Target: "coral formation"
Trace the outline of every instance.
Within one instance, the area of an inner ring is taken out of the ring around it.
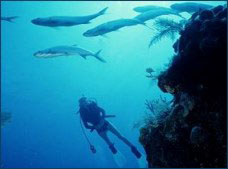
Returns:
[[[146,100],[145,103],[147,110],[144,115],[143,119],[138,121],[133,125],[133,129],[142,127],[143,126],[147,128],[149,127],[149,128],[153,126],[154,127],[158,126],[163,120],[166,115],[167,117],[167,113],[170,108],[171,102],[172,101],[168,101],[165,97],[160,96],[160,99],[150,100]]]
[[[173,40],[178,32],[182,31],[184,25],[186,21],[185,19],[182,20],[178,22],[170,19],[160,18],[156,20],[154,26],[157,32],[156,33],[152,38],[149,44],[149,48],[150,47],[154,44],[162,39],[162,38],[167,37],[172,39]]]
[[[226,68],[227,60],[227,8],[223,6],[218,6],[210,10],[199,11],[193,14],[186,24],[184,28],[180,33],[180,37],[173,46],[176,53],[167,70],[161,72],[158,78],[158,85],[162,91],[172,94],[174,98],[172,106],[168,111],[159,125],[146,125],[140,129],[140,141],[144,147],[147,155],[147,159],[149,167],[227,167],[227,135],[226,122],[227,117],[226,113],[227,93],[227,72]]]

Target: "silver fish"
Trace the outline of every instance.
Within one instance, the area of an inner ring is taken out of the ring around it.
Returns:
[[[147,12],[151,10],[165,9],[169,9],[170,8],[163,7],[152,5],[148,5],[144,6],[141,6],[133,8],[134,11],[141,13]]]
[[[175,3],[170,6],[171,8],[180,12],[186,12],[191,13],[196,12],[200,10],[209,9],[213,7],[213,6],[205,4],[194,2],[186,2],[182,3]]]
[[[52,58],[62,56],[79,55],[86,59],[87,56],[92,56],[96,58],[97,59],[102,62],[107,62],[99,56],[101,50],[100,50],[97,52],[95,54],[89,51],[82,48],[80,48],[75,45],[73,46],[57,46],[53,47],[43,50],[39,51],[35,53],[34,54],[35,57],[40,58]]]
[[[1,20],[9,22],[13,22],[14,19],[18,18],[18,16],[14,16],[10,17],[1,17]]]
[[[159,9],[150,10],[146,12],[140,14],[133,18],[134,19],[140,20],[141,22],[145,22],[147,21],[163,15],[167,15],[171,14],[176,15],[183,18],[178,12],[172,9],[166,8],[157,8]]]
[[[95,27],[95,28],[88,30],[82,34],[87,37],[97,36],[100,36],[101,34],[101,36],[107,33],[119,30],[119,29],[127,26],[131,26],[139,24],[145,25],[146,24],[138,20],[134,19],[117,19],[119,20],[115,20],[104,23]]]
[[[73,26],[83,24],[89,24],[91,20],[97,18],[97,17],[102,15],[105,14],[105,13],[108,8],[109,7],[107,7],[98,12],[98,13],[86,16],[55,16],[44,18],[38,18],[31,20],[32,23],[36,25],[52,27],[67,26]]]

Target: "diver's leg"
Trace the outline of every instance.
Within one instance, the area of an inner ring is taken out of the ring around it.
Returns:
[[[125,137],[121,135],[119,131],[109,122],[108,129],[110,131],[120,139],[126,144],[130,147],[134,146],[125,138]]]
[[[111,142],[107,135],[107,132],[100,132],[98,133],[100,136],[109,146],[113,144]]]
[[[98,132],[98,133],[100,136],[108,145],[113,154],[116,154],[117,152],[117,151],[114,146],[114,145],[110,140],[107,135],[107,131],[103,131],[105,132]]]
[[[125,137],[121,135],[119,131],[109,122],[109,126],[108,124],[107,129],[113,133],[114,134],[126,144],[130,147],[131,147],[131,150],[135,155],[138,159],[141,158],[141,153],[137,150],[135,146],[128,141]]]

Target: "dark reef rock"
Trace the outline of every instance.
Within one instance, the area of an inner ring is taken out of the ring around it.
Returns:
[[[196,126],[192,128],[190,136],[190,142],[194,145],[198,145],[198,146],[202,145],[206,143],[208,138],[208,134],[205,130],[204,132],[204,129],[198,126]]]
[[[204,10],[200,13],[199,18],[201,20],[212,19],[214,16],[214,14],[212,10]]]
[[[221,5],[220,5],[216,7],[212,9],[212,10],[215,16],[218,12],[219,12],[223,10],[223,6]]]
[[[227,111],[226,107],[227,99],[227,14],[227,8],[222,6],[218,6],[210,10],[201,11],[194,13],[185,26],[184,30],[180,32],[180,37],[174,45],[176,54],[170,64],[168,69],[161,73],[158,78],[158,85],[163,92],[171,93],[174,97],[173,105],[162,122],[157,126],[147,126],[141,129],[140,141],[143,145],[147,154],[147,158],[149,167],[227,167],[227,120]]]

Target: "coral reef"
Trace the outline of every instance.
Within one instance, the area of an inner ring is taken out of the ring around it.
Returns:
[[[142,127],[143,126],[147,128],[159,126],[157,125],[160,124],[167,115],[168,110],[170,110],[171,102],[172,101],[168,101],[164,96],[164,99],[161,95],[159,99],[151,100],[146,100],[145,103],[147,110],[144,115],[143,119],[138,121],[137,122],[133,124],[133,129]]]
[[[140,129],[140,141],[144,147],[147,155],[147,159],[149,167],[227,167],[227,120],[227,110],[226,106],[227,100],[227,33],[227,8],[223,6],[218,6],[210,10],[205,10],[194,13],[180,33],[180,37],[173,46],[176,53],[167,70],[161,72],[158,78],[158,85],[162,91],[172,94],[174,98],[172,106],[166,113],[167,114],[158,125],[146,125]]]
[[[154,36],[153,36],[149,44],[149,48],[150,47],[154,44],[162,39],[162,38],[167,37],[172,39],[173,41],[176,35],[176,34],[183,30],[183,27],[186,21],[185,19],[182,20],[178,22],[170,19],[162,18],[160,18],[156,20],[155,21],[154,28],[155,26],[156,32]]]

